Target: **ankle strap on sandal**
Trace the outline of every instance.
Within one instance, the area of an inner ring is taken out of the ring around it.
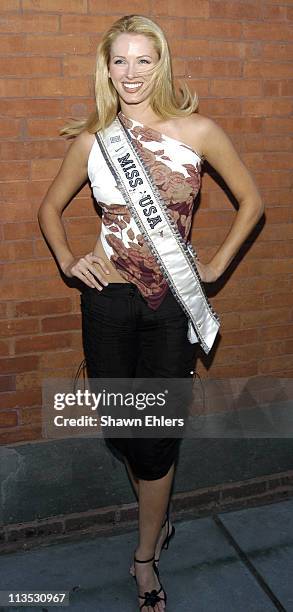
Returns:
[[[145,560],[141,560],[137,559],[135,555],[134,556],[134,561],[138,563],[147,563],[153,561],[154,561],[155,555],[153,555],[153,557],[149,559]]]

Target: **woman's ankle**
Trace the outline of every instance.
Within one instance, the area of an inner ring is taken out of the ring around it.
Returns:
[[[135,560],[144,561],[146,562],[149,561],[153,560],[154,556],[154,549],[150,549],[143,547],[137,547],[134,554]]]

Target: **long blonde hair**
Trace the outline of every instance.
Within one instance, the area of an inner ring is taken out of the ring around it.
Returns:
[[[97,52],[95,79],[95,90],[96,108],[87,119],[73,119],[59,131],[61,135],[75,136],[85,129],[92,134],[108,126],[113,122],[120,108],[119,97],[115,88],[108,76],[111,46],[118,35],[124,33],[142,34],[152,40],[159,57],[157,64],[149,72],[154,83],[150,97],[150,104],[153,111],[163,119],[181,116],[187,116],[195,112],[198,107],[198,98],[196,94],[192,95],[189,89],[185,83],[180,87],[181,101],[175,91],[169,47],[163,31],[157,24],[147,17],[139,15],[131,15],[123,17],[116,21],[104,35],[98,47]]]

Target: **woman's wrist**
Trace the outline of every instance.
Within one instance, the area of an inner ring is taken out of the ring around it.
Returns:
[[[214,270],[215,277],[218,279],[223,273],[225,270],[227,266],[223,265],[225,264],[215,255],[209,263],[208,265]]]
[[[69,268],[74,261],[75,261],[75,257],[71,254],[71,255],[58,262],[63,273],[64,274],[69,277],[72,275],[69,272]]]
[[[223,252],[222,254],[220,249],[212,258],[209,264],[213,269],[218,278],[224,274],[231,262],[233,258],[226,253],[225,257]]]

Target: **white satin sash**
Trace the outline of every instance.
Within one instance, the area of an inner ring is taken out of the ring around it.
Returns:
[[[109,127],[96,133],[96,138],[106,162],[112,173],[130,211],[139,229],[160,266],[163,274],[173,294],[188,317],[188,339],[191,344],[199,342],[205,353],[209,353],[220,326],[220,318],[207,300],[195,262],[196,254],[190,242],[185,243],[179,232],[175,221],[171,218],[167,207],[144,164],[135,148],[127,131],[117,117]]]

